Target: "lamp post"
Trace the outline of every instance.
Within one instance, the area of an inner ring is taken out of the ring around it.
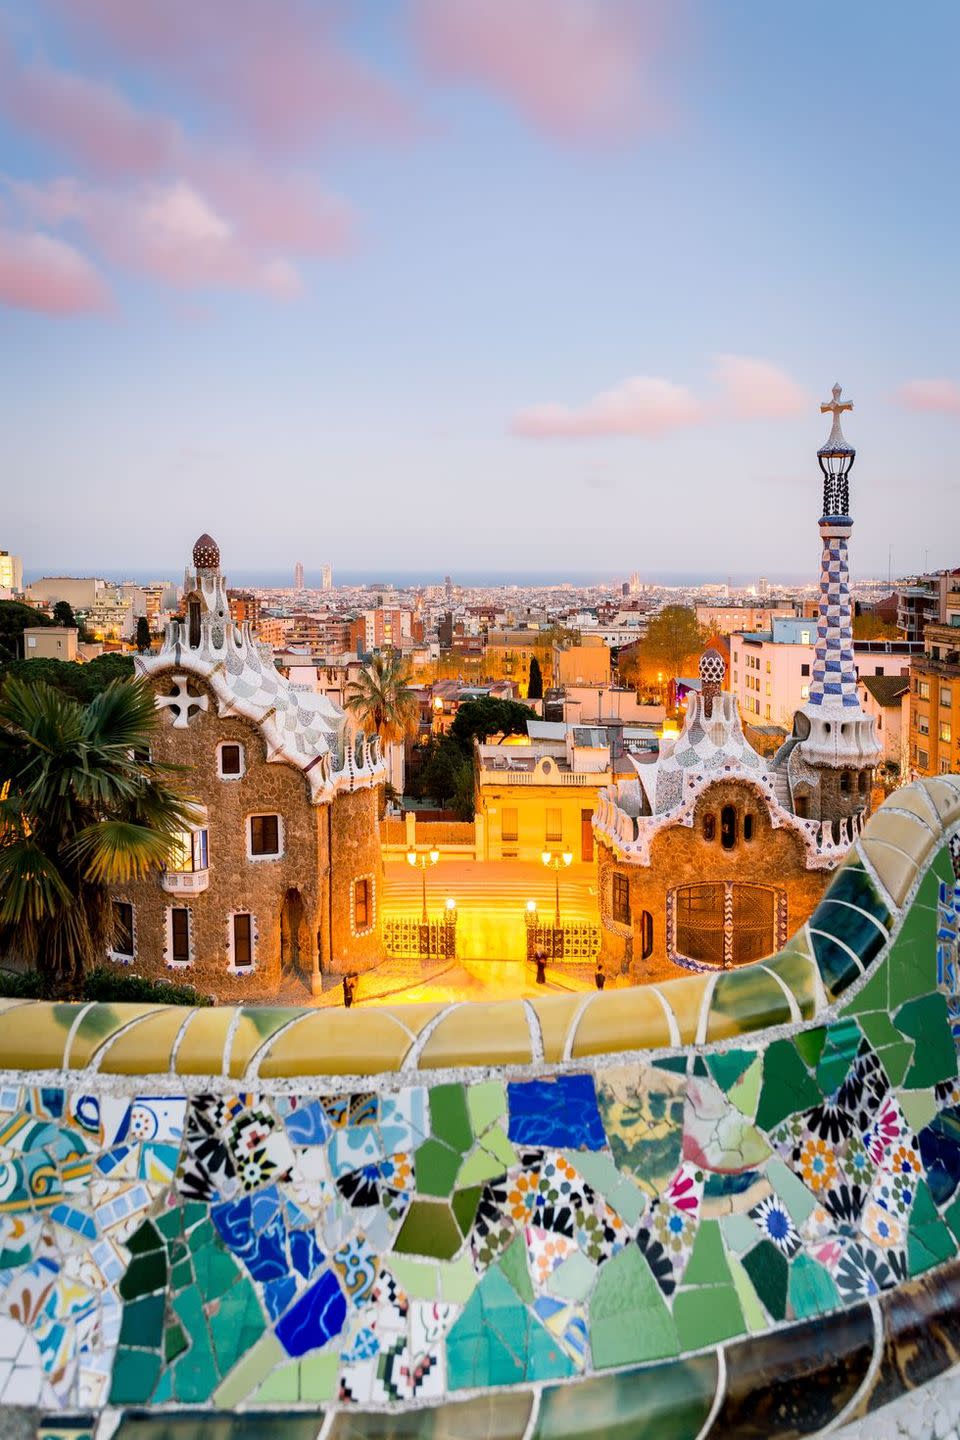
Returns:
[[[426,872],[428,868],[436,865],[439,859],[439,851],[435,849],[425,852],[419,852],[412,848],[407,851],[406,856],[408,862],[412,867],[421,869],[422,893],[422,912],[421,923],[425,926],[428,922],[428,917],[426,891]]]
[[[541,855],[542,863],[549,868],[553,868],[555,876],[555,927],[558,931],[561,925],[559,895],[559,875],[561,867],[569,867],[574,857],[571,852],[555,853],[545,849]]]

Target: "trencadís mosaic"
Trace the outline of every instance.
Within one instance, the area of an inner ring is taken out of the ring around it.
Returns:
[[[224,1436],[314,1436],[331,1410],[333,1437],[656,1435],[811,1434],[840,1417],[852,1420],[951,1367],[960,1355],[960,1084],[958,1080],[960,842],[948,833],[930,856],[902,912],[871,866],[848,863],[792,947],[834,974],[847,962],[854,984],[822,1020],[730,1043],[543,1068],[388,1078],[348,1090],[312,1083],[144,1083],[87,1072],[0,1087],[0,1406],[33,1406],[59,1417],[49,1434],[81,1434],[105,1408],[121,1411],[120,1437],[188,1437],[199,1413],[221,1412]]]

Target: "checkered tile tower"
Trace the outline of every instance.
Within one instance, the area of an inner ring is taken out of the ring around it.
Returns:
[[[819,706],[838,702],[843,708],[858,709],[857,676],[854,659],[847,542],[852,530],[852,520],[849,515],[849,473],[855,458],[855,449],[847,443],[841,429],[841,412],[852,410],[852,401],[841,402],[841,386],[833,386],[833,400],[821,404],[821,413],[833,413],[832,429],[826,444],[817,452],[824,478],[824,506],[819,528],[823,544],[821,566],[818,631],[809,704]]]
[[[849,476],[857,452],[842,435],[841,414],[854,408],[852,402],[841,400],[842,386],[834,384],[831,401],[821,403],[821,412],[832,414],[832,429],[826,442],[817,452],[823,479],[823,513],[819,521],[822,548],[817,639],[809,699],[801,712],[810,722],[810,732],[802,745],[807,762],[841,768],[863,769],[875,764],[880,752],[875,733],[875,722],[862,711],[857,691],[857,676],[853,644],[853,609],[850,594],[847,543],[853,528],[849,500]]]

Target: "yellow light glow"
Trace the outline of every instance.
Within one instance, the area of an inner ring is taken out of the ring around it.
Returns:
[[[407,850],[406,856],[408,863],[412,866],[416,866],[417,862],[417,858],[416,853],[412,850]]]
[[[445,902],[445,904],[447,911],[453,911],[456,907],[456,900],[452,897],[448,897]]]
[[[541,854],[542,863],[546,866],[550,865],[552,858],[551,852],[544,850]]]
[[[571,852],[564,852],[562,858],[565,866],[569,866],[573,860],[573,856]]]
[[[529,913],[535,913],[537,909],[537,903],[535,899],[531,899],[526,902],[526,908]]]
[[[436,711],[442,711],[443,707],[443,700],[439,697],[435,697],[433,701],[433,706]]]
[[[429,852],[430,865],[435,865],[439,859],[439,850],[434,849]]]

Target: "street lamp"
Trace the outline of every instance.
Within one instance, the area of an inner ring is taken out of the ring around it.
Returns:
[[[439,851],[435,849],[425,852],[419,852],[411,848],[406,853],[407,860],[410,865],[421,870],[422,890],[422,924],[427,925],[428,919],[426,892],[426,868],[436,865],[439,859]]]
[[[541,855],[542,863],[549,868],[553,868],[555,875],[555,928],[559,929],[561,924],[559,898],[559,874],[561,867],[569,867],[573,860],[573,856],[571,852],[554,853],[548,850],[544,850]]]

